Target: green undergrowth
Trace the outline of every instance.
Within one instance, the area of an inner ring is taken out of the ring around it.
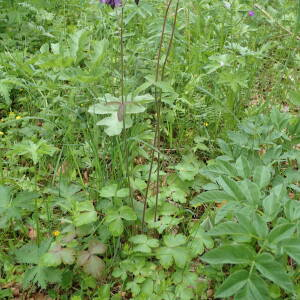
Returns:
[[[300,295],[300,222],[300,158],[299,77],[300,1],[234,1],[198,0],[180,1],[172,0],[164,31],[164,15],[168,1],[154,0],[127,1],[122,14],[122,8],[113,9],[96,1],[70,0],[59,1],[17,0],[0,0],[0,299],[78,299],[111,300],[124,299],[147,300],[232,299],[242,300],[299,299]],[[157,128],[157,109],[162,114]],[[156,79],[156,68],[164,71]],[[163,30],[165,40],[159,42]]]

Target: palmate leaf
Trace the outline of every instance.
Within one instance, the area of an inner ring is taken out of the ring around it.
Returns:
[[[30,283],[34,283],[38,284],[41,288],[45,289],[46,288],[48,283],[57,283],[61,282],[62,275],[62,271],[54,268],[45,267],[45,266],[38,265],[34,267],[27,270],[24,274],[23,280],[23,284],[24,288],[28,287]]]
[[[44,254],[48,251],[49,248],[51,243],[51,239],[47,239],[43,241],[39,245],[34,241],[28,243],[23,246],[15,251],[16,258],[18,262],[28,264],[39,264],[40,260]]]
[[[166,235],[164,238],[165,247],[158,248],[156,251],[156,256],[160,261],[163,267],[168,268],[175,262],[175,263],[179,268],[183,268],[191,257],[191,254],[188,248],[183,246],[186,242],[186,238],[183,234],[179,234],[177,235]]]

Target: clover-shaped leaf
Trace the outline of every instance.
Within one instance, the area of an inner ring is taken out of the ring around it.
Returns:
[[[105,267],[105,263],[102,260],[102,259],[95,255],[93,255],[87,251],[81,251],[78,257],[77,263],[78,261],[78,265],[83,267],[84,272],[91,275],[96,278],[101,278],[102,272],[103,271]]]
[[[110,231],[113,236],[119,236],[123,233],[124,229],[124,225],[122,220],[132,221],[136,220],[137,217],[135,211],[131,208],[127,206],[123,206],[118,210],[110,210],[107,215],[105,219],[105,223],[108,224],[109,231]]]
[[[53,243],[50,248],[48,252],[44,255],[42,259],[44,264],[49,267],[52,266],[57,266],[63,263],[69,265],[74,263],[75,257],[75,253],[73,249],[69,248],[63,248],[60,244],[56,243]]]
[[[92,240],[89,242],[89,246],[87,251],[81,251],[77,259],[77,263],[78,265],[83,267],[83,269],[86,273],[91,275],[96,278],[101,278],[103,270],[104,270],[105,266],[105,264],[102,259],[97,256],[96,254],[103,254],[105,253],[107,248],[104,244],[97,240]]]
[[[138,252],[147,253],[151,253],[153,247],[154,248],[155,248],[159,246],[159,241],[156,239],[149,238],[145,235],[137,235],[132,237],[131,236],[130,241],[135,244],[137,245],[133,248],[133,251]]]

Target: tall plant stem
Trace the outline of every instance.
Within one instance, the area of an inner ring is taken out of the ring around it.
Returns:
[[[157,170],[156,191],[155,210],[154,217],[154,221],[156,221],[157,217],[158,198],[159,192],[160,178],[160,132],[161,112],[161,108],[162,90],[160,90],[159,96],[157,102],[157,118],[156,135],[155,133],[157,140]],[[179,6],[179,1],[181,0],[177,0],[175,12],[174,19],[172,26],[172,30],[171,35],[169,42],[165,59],[162,68],[161,74],[161,78],[162,82],[164,80],[165,70],[170,53],[172,47],[174,36],[177,19],[178,12]]]
[[[156,83],[159,79],[159,74],[160,62],[163,44],[166,26],[168,14],[171,5],[173,0],[169,0],[169,1],[166,8],[163,23],[162,31],[161,33],[159,45],[157,57],[156,68],[155,81]],[[152,149],[150,157],[150,167],[149,171],[147,184],[143,209],[142,222],[142,231],[144,231],[145,219],[146,210],[150,184],[152,172],[153,171],[154,155],[154,150]],[[158,93],[156,85],[155,88],[155,96],[156,112],[158,108]],[[157,130],[155,130],[155,133],[153,145],[155,147],[157,144]],[[157,127],[157,122],[156,124],[156,129]]]
[[[123,110],[123,132],[125,163],[126,171],[126,175],[128,183],[129,193],[129,197],[131,202],[132,208],[133,206],[133,198],[131,185],[129,169],[129,148],[127,140],[126,125],[125,123],[126,113],[125,97],[124,92],[124,79],[125,75],[124,66],[124,39],[123,35],[124,31],[124,7],[123,5],[121,9],[120,30],[120,53],[121,75],[121,80],[120,84],[121,94],[121,103]]]

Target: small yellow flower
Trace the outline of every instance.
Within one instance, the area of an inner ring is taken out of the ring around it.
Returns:
[[[54,234],[52,235],[56,237],[60,235],[60,231],[56,230],[55,231],[54,230],[52,234]]]
[[[4,132],[0,131],[0,136],[4,135]]]
[[[80,105],[82,108],[83,104],[83,103],[81,103]]]
[[[19,120],[23,117],[20,116],[16,116],[16,120]]]
[[[204,122],[203,125],[206,127],[208,127],[209,123],[208,122]]]

